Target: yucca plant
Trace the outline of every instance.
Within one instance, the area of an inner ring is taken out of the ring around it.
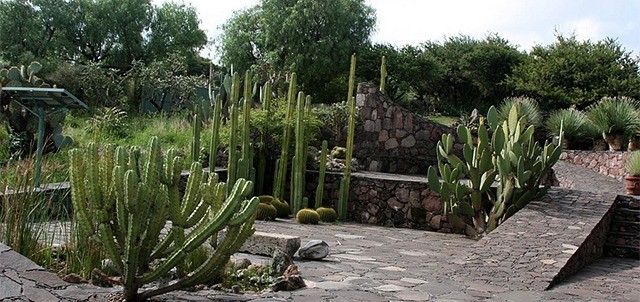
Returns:
[[[562,109],[553,111],[549,116],[545,123],[545,127],[549,136],[556,137],[560,135],[561,127],[564,133],[564,147],[568,147],[571,142],[575,142],[583,139],[592,138],[592,128],[588,122],[588,118],[584,112],[571,108],[569,109]]]
[[[618,151],[622,149],[622,142],[627,138],[636,133],[640,130],[640,114],[637,100],[627,97],[604,97],[598,102],[587,109],[587,117],[597,130],[602,133],[603,137],[609,146],[609,151]]]
[[[526,97],[506,97],[503,101],[498,108],[498,119],[500,122],[508,120],[511,108],[515,105],[517,109],[519,116],[520,117],[524,116],[528,125],[532,125],[537,127],[541,125],[542,120],[538,104],[536,100],[532,98]]]

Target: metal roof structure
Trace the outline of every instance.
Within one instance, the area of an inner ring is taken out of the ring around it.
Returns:
[[[45,124],[45,116],[69,109],[88,109],[87,105],[76,97],[64,89],[58,88],[13,87],[2,87],[2,92],[4,93],[26,110],[37,116],[39,121],[38,126],[38,134],[36,160],[36,166],[34,186],[39,187],[40,185],[42,156],[43,151]]]

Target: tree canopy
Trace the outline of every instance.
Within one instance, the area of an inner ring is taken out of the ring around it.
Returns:
[[[206,34],[199,27],[199,21],[195,8],[183,4],[165,3],[157,8],[150,0],[0,0],[0,59],[14,65],[25,64],[33,60],[48,61],[63,61],[79,63],[99,63],[125,69],[130,68],[134,61],[150,62],[173,52],[194,59],[207,42]]]
[[[336,87],[330,85],[341,81],[335,81],[347,72],[350,55],[369,45],[369,37],[375,26],[375,11],[362,0],[343,0],[327,1],[305,0],[262,0],[260,4],[237,13],[224,25],[219,47],[223,64],[228,66],[232,65],[241,69],[253,66],[260,69],[266,66],[274,70],[284,70],[297,72],[299,81],[304,89],[325,101],[334,101]]]
[[[524,63],[516,67],[513,75],[508,81],[514,85],[517,93],[528,95],[541,101],[544,108],[568,107],[574,105],[581,107],[587,106],[606,96],[627,96],[640,100],[640,57],[635,58],[628,52],[614,39],[608,38],[597,42],[585,41],[580,41],[573,35],[566,37],[562,35],[558,35],[555,43],[545,46],[540,45],[535,46]]]

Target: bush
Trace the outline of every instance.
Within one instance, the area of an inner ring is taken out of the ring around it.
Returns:
[[[629,175],[636,176],[640,176],[640,150],[630,152],[627,158],[625,159],[624,166],[625,170]]]
[[[621,141],[630,137],[640,131],[640,115],[638,102],[632,98],[624,97],[604,97],[597,103],[587,108],[587,116],[596,129],[601,133],[609,145],[611,150],[621,150]]]
[[[534,99],[526,97],[509,97],[504,99],[498,109],[498,118],[500,122],[507,120],[509,116],[510,111],[513,106],[517,106],[518,117],[524,116],[528,125],[540,126],[542,120],[541,117],[540,112],[537,101]]]
[[[574,142],[595,137],[594,134],[594,130],[589,121],[586,114],[581,111],[574,109],[561,109],[552,112],[546,121],[545,126],[548,136],[558,136],[560,133],[560,128],[562,124],[565,139],[569,142]]]

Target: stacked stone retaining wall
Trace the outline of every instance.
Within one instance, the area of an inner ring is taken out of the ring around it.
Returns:
[[[581,150],[564,150],[561,156],[561,160],[590,169],[601,174],[620,180],[622,180],[625,174],[624,166],[624,162],[627,152],[617,151],[603,151]]]
[[[358,85],[356,101],[358,109],[359,124],[356,130],[354,142],[354,156],[364,165],[364,169],[368,171],[404,174],[425,174],[429,166],[437,163],[435,148],[443,133],[454,133],[453,129],[432,121],[395,104],[385,95],[381,93],[376,85],[369,83],[362,83]],[[456,144],[456,150],[462,150],[461,144]]]

